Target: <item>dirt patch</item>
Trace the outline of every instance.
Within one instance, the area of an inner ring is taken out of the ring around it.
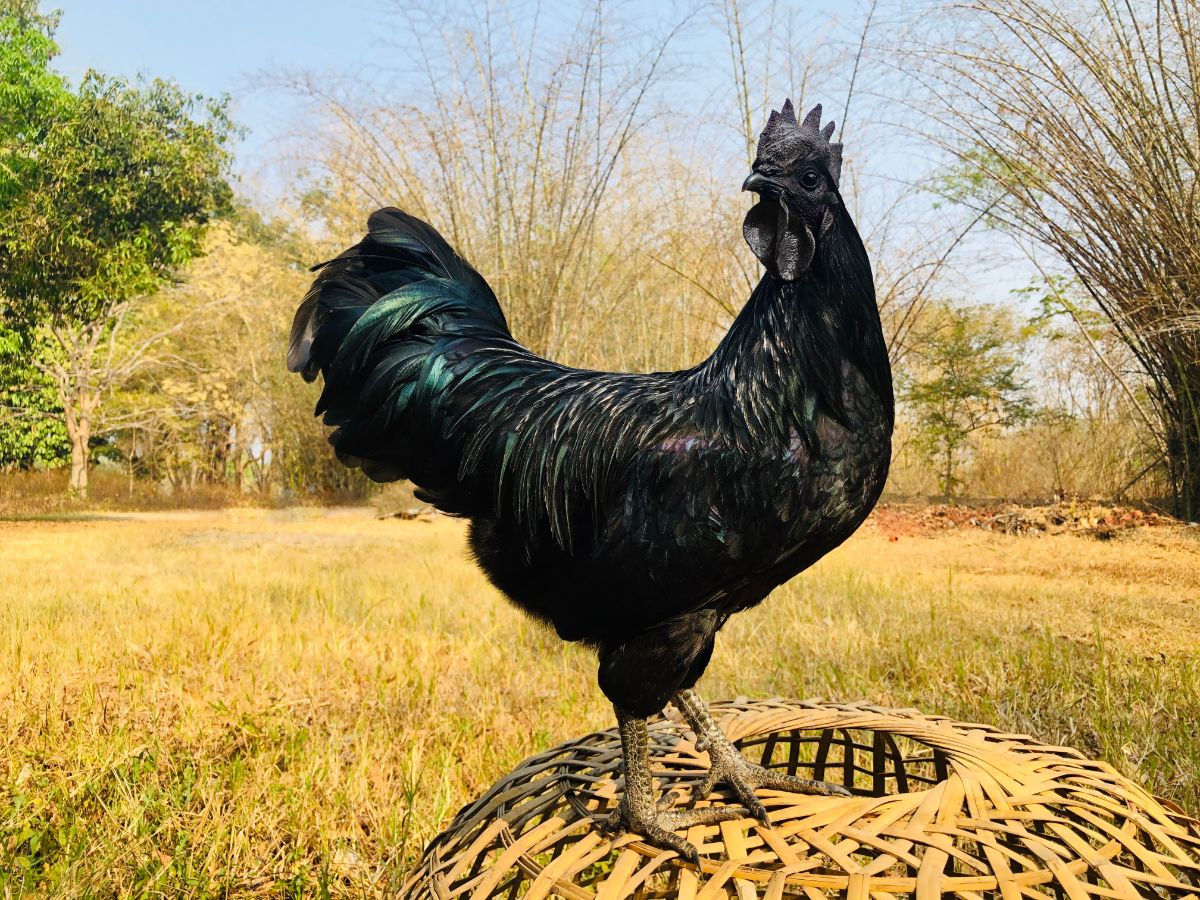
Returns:
[[[1080,503],[1061,503],[1047,506],[1026,507],[1012,504],[993,507],[934,505],[918,507],[885,504],[876,508],[867,523],[892,540],[951,530],[976,529],[1014,535],[1033,535],[1071,533],[1107,540],[1129,530],[1143,528],[1188,527],[1175,518],[1127,506]]]

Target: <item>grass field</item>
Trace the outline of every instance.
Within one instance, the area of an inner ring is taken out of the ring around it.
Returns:
[[[376,521],[365,511],[246,510],[0,524],[0,896],[373,896],[395,889],[429,838],[470,798],[528,754],[612,722],[588,653],[564,645],[508,607],[467,561],[459,521]],[[1200,811],[1200,542],[1193,529],[1143,529],[1106,543],[1068,534],[1027,539],[967,531],[897,539],[872,527],[726,629],[700,690],[711,699],[743,695],[860,699],[989,722],[1101,756],[1187,808]]]

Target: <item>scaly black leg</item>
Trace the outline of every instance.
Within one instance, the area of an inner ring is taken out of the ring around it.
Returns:
[[[695,846],[674,832],[700,825],[709,825],[746,816],[746,810],[740,807],[725,807],[661,811],[656,804],[649,759],[649,741],[646,719],[630,715],[615,707],[622,741],[625,789],[621,801],[604,826],[605,830],[613,831],[626,830],[639,834],[653,846],[674,851],[698,865],[700,858]]]
[[[694,799],[705,799],[718,782],[728,784],[741,802],[745,804],[751,815],[765,825],[770,825],[766,809],[756,796],[754,789],[760,787],[824,796],[851,796],[849,792],[840,786],[776,772],[748,761],[729,740],[712,718],[707,707],[693,689],[680,690],[671,700],[679,708],[697,736],[697,749],[708,752],[711,762],[709,772],[701,784],[695,788]]]

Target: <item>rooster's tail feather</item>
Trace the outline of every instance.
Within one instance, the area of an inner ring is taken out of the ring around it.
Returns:
[[[334,259],[313,268],[320,273],[295,314],[291,331],[287,361],[289,371],[300,373],[311,382],[336,358],[343,340],[366,310],[382,297],[402,287],[430,278],[450,279],[465,288],[474,312],[509,333],[503,313],[487,282],[458,255],[434,228],[394,207],[377,210],[369,217],[367,237]]]
[[[334,259],[317,267],[318,275],[294,317],[287,360],[288,368],[310,381],[323,373],[325,386],[317,407],[327,425],[338,426],[330,439],[343,463],[362,468],[374,481],[405,479],[438,483],[447,473],[430,471],[428,416],[409,414],[427,408],[449,375],[437,349],[448,339],[471,336],[508,343],[512,339],[498,301],[484,279],[467,264],[431,226],[397,209],[385,208],[370,216],[367,237]]]

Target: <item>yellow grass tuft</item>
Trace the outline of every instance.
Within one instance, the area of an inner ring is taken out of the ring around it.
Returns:
[[[385,894],[399,886],[426,841],[470,798],[530,753],[611,722],[588,652],[565,645],[509,607],[467,560],[462,522],[376,521],[365,511],[235,510],[0,524],[0,888],[5,896],[103,895],[232,896],[264,894],[354,896]],[[1070,534],[1036,539],[963,532],[890,541],[869,527],[826,560],[725,629],[702,690],[711,699],[739,694],[869,700],[995,723],[1100,755],[1184,807],[1200,808],[1200,754],[1192,732],[1200,714],[1200,543],[1185,530],[1148,530],[1104,544]]]

